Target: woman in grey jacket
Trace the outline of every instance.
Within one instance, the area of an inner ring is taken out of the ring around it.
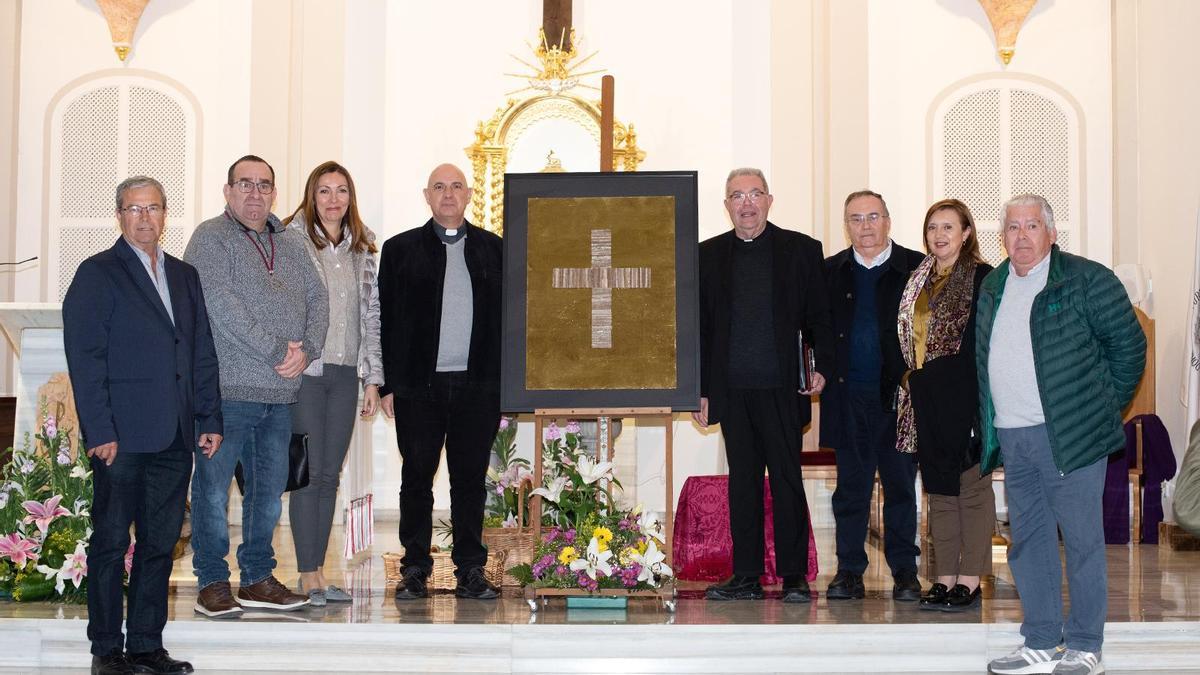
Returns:
[[[291,493],[289,515],[300,576],[300,591],[308,593],[311,605],[351,601],[351,595],[324,579],[322,569],[328,545],[340,475],[354,427],[360,381],[364,392],[360,415],[370,418],[379,407],[379,386],[383,384],[375,236],[363,223],[357,208],[355,188],[348,170],[331,160],[316,167],[308,178],[302,203],[286,221],[289,236],[301,238],[325,286],[330,304],[330,319],[322,357],[313,361],[304,372],[298,402],[292,406],[293,433],[308,433],[310,485]]]

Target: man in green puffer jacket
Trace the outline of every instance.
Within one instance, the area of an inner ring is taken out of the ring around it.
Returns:
[[[1004,204],[1001,230],[1009,258],[983,280],[978,303],[976,350],[981,404],[982,472],[1004,465],[1012,538],[1008,559],[1022,602],[1024,646],[988,664],[991,673],[1054,673],[1060,675],[1088,675],[1104,671],[1100,661],[1107,604],[1107,579],[1101,505],[1108,455],[1124,447],[1121,413],[1130,401],[1144,369],[1146,342],[1121,282],[1110,270],[1095,262],[1058,250],[1052,209],[1043,197],[1023,194]],[[1071,611],[1064,624],[1058,531],[1064,541]]]

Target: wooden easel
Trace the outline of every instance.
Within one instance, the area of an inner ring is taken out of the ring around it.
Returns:
[[[665,491],[665,514],[664,518],[665,536],[664,554],[668,565],[673,563],[673,528],[674,512],[673,465],[673,411],[668,407],[633,407],[629,408],[566,408],[538,409],[534,411],[535,434],[535,446],[533,476],[534,486],[543,485],[543,430],[548,422],[565,418],[597,419],[597,445],[595,449],[597,461],[612,461],[614,453],[609,434],[613,417],[652,418],[665,420],[665,444],[664,467]],[[537,598],[547,601],[549,597],[581,596],[594,595],[628,597],[651,597],[660,599],[667,611],[675,611],[675,594],[673,584],[658,589],[643,591],[628,591],[620,589],[606,589],[593,593],[580,589],[536,588],[532,585],[526,586],[526,599],[532,612],[538,610]],[[535,494],[531,499],[531,510],[535,542],[541,541],[542,497]]]
[[[543,485],[543,432],[546,422],[561,418],[597,419],[597,461],[612,461],[614,453],[609,434],[613,417],[656,418],[665,420],[665,555],[667,564],[672,565],[674,505],[673,474],[673,411],[668,407],[632,407],[628,408],[551,408],[535,410],[534,486]],[[526,598],[532,612],[538,611],[538,597],[548,602],[549,597],[583,596],[590,595],[629,597],[652,597],[660,599],[668,611],[675,612],[675,592],[673,583],[654,590],[642,591],[628,591],[620,589],[604,589],[594,593],[578,589],[536,588],[531,585],[526,586]],[[613,172],[614,79],[610,74],[602,77],[601,98],[601,116],[600,171]],[[541,540],[542,497],[536,494],[531,500],[531,510],[536,543]]]

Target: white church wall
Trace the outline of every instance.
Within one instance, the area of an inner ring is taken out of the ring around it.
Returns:
[[[170,0],[150,4],[143,15],[130,56],[123,66],[112,50],[107,26],[97,6],[68,0],[50,0],[22,5],[17,183],[17,222],[22,224],[17,233],[14,254],[23,257],[43,254],[48,193],[46,142],[50,135],[48,113],[57,95],[72,84],[94,76],[119,74],[124,69],[137,69],[178,84],[199,103],[200,128],[198,213],[214,214],[224,202],[219,189],[228,159],[244,151],[248,129],[245,112],[230,102],[246,96],[250,65],[245,56],[250,26],[236,19],[245,15],[244,5],[236,0],[197,2]],[[58,299],[43,281],[45,270],[39,265],[15,273],[14,301],[53,301]]]
[[[1200,167],[1191,159],[1200,154],[1200,132],[1196,127],[1195,111],[1200,108],[1200,90],[1194,84],[1194,73],[1200,70],[1200,54],[1194,49],[1183,49],[1200,23],[1200,5],[1184,0],[1136,4],[1136,65],[1138,81],[1137,128],[1137,192],[1119,197],[1137,202],[1136,221],[1123,225],[1136,231],[1138,245],[1137,262],[1143,265],[1152,289],[1149,314],[1155,320],[1157,412],[1169,431],[1176,456],[1181,460],[1186,450],[1188,428],[1179,395],[1186,367],[1187,345],[1194,327],[1187,325],[1191,297],[1197,227],[1200,204]]]
[[[870,186],[885,195],[893,215],[893,237],[909,247],[921,247],[920,221],[929,202],[927,115],[937,96],[953,83],[982,74],[1033,76],[1055,84],[1078,103],[1083,115],[1084,165],[1083,205],[1086,231],[1086,255],[1108,265],[1112,260],[1112,123],[1111,8],[1108,3],[1069,1],[1038,4],[1027,18],[1018,38],[1013,62],[1005,69],[996,55],[995,41],[984,11],[975,0],[928,0],[904,3],[870,0],[864,46],[869,52],[869,90],[863,93],[870,111],[869,140]]]

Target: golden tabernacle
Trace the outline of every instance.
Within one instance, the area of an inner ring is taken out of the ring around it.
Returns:
[[[533,198],[528,201],[527,338],[526,387],[531,390],[636,389],[670,389],[676,387],[675,198],[670,196],[638,197]]]

